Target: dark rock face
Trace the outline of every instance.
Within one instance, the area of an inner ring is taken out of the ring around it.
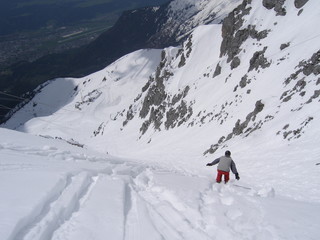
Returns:
[[[239,84],[240,87],[242,88],[246,87],[247,84],[250,83],[250,80],[248,80],[248,76],[246,75],[244,75],[241,79],[240,83]]]
[[[219,139],[218,143],[211,145],[209,149],[208,149],[202,154],[204,155],[208,154],[212,154],[217,150],[219,149],[220,145],[229,140],[234,136],[245,134],[245,137],[249,135],[253,132],[258,129],[263,125],[263,124],[262,120],[257,123],[253,123],[253,127],[248,127],[249,123],[255,121],[256,117],[259,113],[263,111],[264,105],[260,99],[259,101],[257,101],[255,105],[255,109],[246,116],[246,118],[242,123],[240,119],[238,119],[232,131],[227,137],[223,136]]]
[[[160,130],[161,125],[163,124],[167,130],[170,128],[178,127],[185,122],[191,117],[193,113],[192,106],[187,103],[184,99],[187,95],[191,87],[186,86],[184,90],[180,93],[171,97],[165,93],[165,89],[161,87],[161,91],[154,91],[157,85],[156,84],[149,88],[149,92],[145,98],[143,104],[143,106],[140,112],[140,117],[143,118],[147,117],[149,113],[149,118],[143,124],[140,129],[142,136],[152,124],[156,130]]]
[[[294,4],[296,8],[300,8],[304,6],[309,0],[295,0],[294,3]]]
[[[245,121],[241,123],[240,119],[239,118],[235,125],[235,126],[233,129],[232,133],[227,136],[226,140],[232,139],[230,138],[235,135],[239,135],[243,133],[244,133],[244,131],[247,127],[250,121],[254,121],[256,117],[257,114],[263,110],[264,106],[264,105],[260,100],[256,102],[254,111],[248,114]]]
[[[165,79],[159,77],[154,80],[155,82],[149,89],[147,94],[143,102],[142,107],[142,108],[139,115],[140,115],[141,118],[145,118],[148,114],[151,108],[151,106],[160,106],[161,103],[166,99],[166,95],[165,88],[163,81]]]
[[[286,0],[263,0],[263,6],[270,10],[271,9],[275,9],[273,10],[277,13],[276,15],[284,16],[286,15],[286,11],[284,7],[283,6]]]
[[[240,64],[241,62],[239,58],[239,57],[236,56],[232,61],[230,67],[231,65],[231,69],[237,68]]]
[[[193,112],[191,106],[188,107],[186,102],[185,101],[181,101],[180,105],[177,106],[179,107],[171,107],[166,114],[166,118],[165,127],[166,129],[173,128],[177,126],[178,127],[183,123],[187,121],[191,116]]]
[[[320,90],[315,90],[313,96],[309,97],[311,98],[305,103],[307,104],[311,103],[314,99],[316,99],[320,97]]]
[[[157,69],[155,76],[150,78],[146,85],[142,88],[142,92],[147,92],[142,102],[142,107],[139,113],[139,117],[143,119],[149,116],[143,123],[140,129],[142,135],[148,130],[150,126],[153,126],[155,130],[160,130],[163,123],[166,129],[173,128],[179,126],[190,118],[193,113],[191,105],[188,105],[188,102],[184,100],[188,93],[191,87],[187,86],[179,93],[173,96],[168,95],[165,88],[165,82],[173,75],[165,68],[168,64],[166,55],[164,50],[161,55],[161,61]],[[134,116],[131,106],[130,106],[127,112],[127,118],[123,124],[125,126]],[[190,49],[191,45],[187,43],[186,47],[187,51],[187,55],[188,57],[191,51]]]
[[[250,37],[259,41],[260,40],[267,37],[269,30],[264,30],[259,32],[256,30],[256,26],[252,25],[248,25],[245,29],[240,29],[243,25],[244,20],[243,19],[244,16],[249,14],[251,9],[249,5],[251,2],[251,0],[246,0],[240,5],[224,19],[222,27],[222,36],[223,38],[220,49],[220,57],[227,55],[227,62],[231,61],[231,69],[235,68],[240,65],[240,60],[237,56],[241,51],[241,45]]]
[[[215,69],[213,76],[213,78],[221,74],[221,70],[222,70],[221,66],[218,64],[220,63],[218,63]]]
[[[251,7],[247,7],[251,2],[251,0],[246,0],[240,5],[225,18],[223,22],[222,29],[222,36],[223,40],[220,49],[220,58],[224,55],[228,55],[228,63],[240,52],[240,47],[243,42],[248,38],[249,34],[247,30],[239,30],[242,26],[244,21],[243,16],[250,14]]]
[[[271,62],[267,62],[269,61],[265,58],[264,54],[267,48],[268,47],[263,47],[265,48],[261,51],[255,52],[253,56],[250,60],[250,65],[248,71],[257,70],[258,70],[259,67],[264,68],[266,68],[270,66],[271,64]]]
[[[267,8],[268,9],[273,9],[274,8],[276,4],[276,0],[263,0],[263,6]]]
[[[285,80],[285,84],[287,85],[288,84],[293,80],[297,79],[298,75],[301,73],[302,73],[306,76],[308,76],[313,73],[316,76],[320,74],[320,50],[315,53],[312,56],[309,60],[305,61],[301,61],[297,67],[296,67],[298,70],[292,74]]]
[[[290,125],[288,124],[284,126],[282,130],[278,131],[277,135],[279,135],[282,133],[284,139],[286,139],[289,141],[295,139],[300,138],[304,132],[304,130],[309,123],[315,119],[312,117],[307,117],[300,125],[300,126],[295,129],[290,129]]]
[[[280,45],[280,50],[282,50],[290,46],[290,43],[285,43]]]

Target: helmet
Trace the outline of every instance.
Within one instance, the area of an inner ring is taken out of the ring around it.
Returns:
[[[226,157],[230,157],[231,155],[231,153],[228,149],[225,153],[225,154]]]

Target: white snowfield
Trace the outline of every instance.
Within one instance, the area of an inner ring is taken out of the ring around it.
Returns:
[[[155,164],[145,164],[106,156],[73,146],[58,140],[35,137],[0,128],[0,157],[0,190],[1,194],[0,209],[0,239],[13,240],[49,240],[128,239],[132,240],[151,239],[280,239],[318,239],[320,216],[320,202],[300,201],[277,195],[276,190],[266,186],[262,187],[252,182],[230,180],[228,184],[216,184],[214,180],[215,169],[208,169],[200,174],[196,170],[187,172],[173,168],[165,168]]]
[[[136,51],[125,56],[100,71],[79,79],[63,78],[50,81],[40,87],[34,98],[15,113],[0,129],[0,240],[177,240],[234,240],[318,240],[320,235],[320,102],[319,58],[320,29],[319,0],[310,0],[299,10],[292,0],[285,1],[286,16],[279,16],[275,10],[262,7],[262,0],[252,0],[250,13],[244,14],[241,29],[256,29],[243,43],[232,69],[226,55],[220,56],[222,39],[221,24],[201,26],[193,31],[190,38],[180,47],[172,47],[161,50],[149,49]],[[230,183],[215,184],[216,166],[207,168],[206,164],[223,155],[227,149],[231,151],[241,178],[237,182],[232,174]],[[203,0],[190,10],[197,12],[193,19],[206,19],[204,14],[213,8],[214,1]],[[239,0],[219,1],[218,9],[235,5]],[[165,127],[165,121],[178,115],[174,127]],[[215,146],[216,150],[213,155],[204,153]],[[143,119],[142,109],[150,108]],[[220,74],[215,74],[218,65],[222,68]],[[148,103],[162,98],[162,103]],[[153,122],[156,113],[161,121]],[[184,0],[187,5],[197,0]],[[180,112],[171,113],[180,108]],[[157,82],[159,87],[153,88]]]

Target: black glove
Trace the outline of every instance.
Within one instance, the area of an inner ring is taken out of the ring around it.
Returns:
[[[238,173],[236,173],[235,176],[238,181],[240,178]]]
[[[212,163],[207,163],[206,166],[212,166]]]

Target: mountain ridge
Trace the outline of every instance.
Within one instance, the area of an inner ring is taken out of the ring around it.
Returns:
[[[31,63],[23,62],[16,64],[1,72],[0,85],[2,90],[6,90],[10,94],[20,96],[26,92],[31,91],[46,80],[64,76],[75,77],[81,77],[103,68],[125,54],[143,48],[160,48],[179,45],[190,32],[193,28],[202,24],[214,21],[221,21],[230,9],[237,4],[240,0],[231,1],[225,9],[219,7],[221,0],[211,6],[208,11],[212,13],[203,19],[205,7],[210,1],[206,0],[196,1],[171,1],[159,7],[147,7],[124,12],[115,25],[90,44],[77,49],[73,49],[62,54],[48,55]],[[14,106],[12,101],[2,101],[2,105],[10,107]],[[1,109],[1,115],[8,111]],[[187,16],[192,19],[185,21]]]
[[[314,139],[313,135],[318,133],[316,125],[319,117],[317,106],[319,99],[319,51],[317,43],[318,34],[311,25],[316,23],[317,16],[312,8],[316,2],[309,0],[301,10],[289,1],[282,5],[286,10],[286,15],[280,15],[272,9],[266,8],[261,1],[245,1],[229,14],[223,24],[212,24],[198,27],[181,46],[155,50],[150,49],[140,50],[124,56],[104,69],[80,79],[67,78],[54,81],[38,89],[38,94],[2,126],[32,133],[74,140],[91,148],[104,152],[125,157],[146,157],[162,148],[168,148],[167,152],[178,155],[187,152],[196,159],[201,159],[229,147],[233,148],[237,145],[247,144],[255,139],[257,145],[263,146],[271,138],[276,145],[270,144],[269,148],[276,151],[292,143],[299,144]],[[66,131],[56,131],[55,126],[66,126]],[[295,27],[287,28],[287,21],[293,22]],[[64,89],[59,98],[56,97],[59,88]],[[82,134],[78,134],[78,128],[82,129]],[[56,102],[57,107],[49,107]],[[186,149],[185,144],[193,146]],[[307,24],[310,28],[303,28]],[[180,136],[193,136],[184,138]],[[75,120],[77,125],[72,125]],[[316,133],[311,133],[314,128]]]

